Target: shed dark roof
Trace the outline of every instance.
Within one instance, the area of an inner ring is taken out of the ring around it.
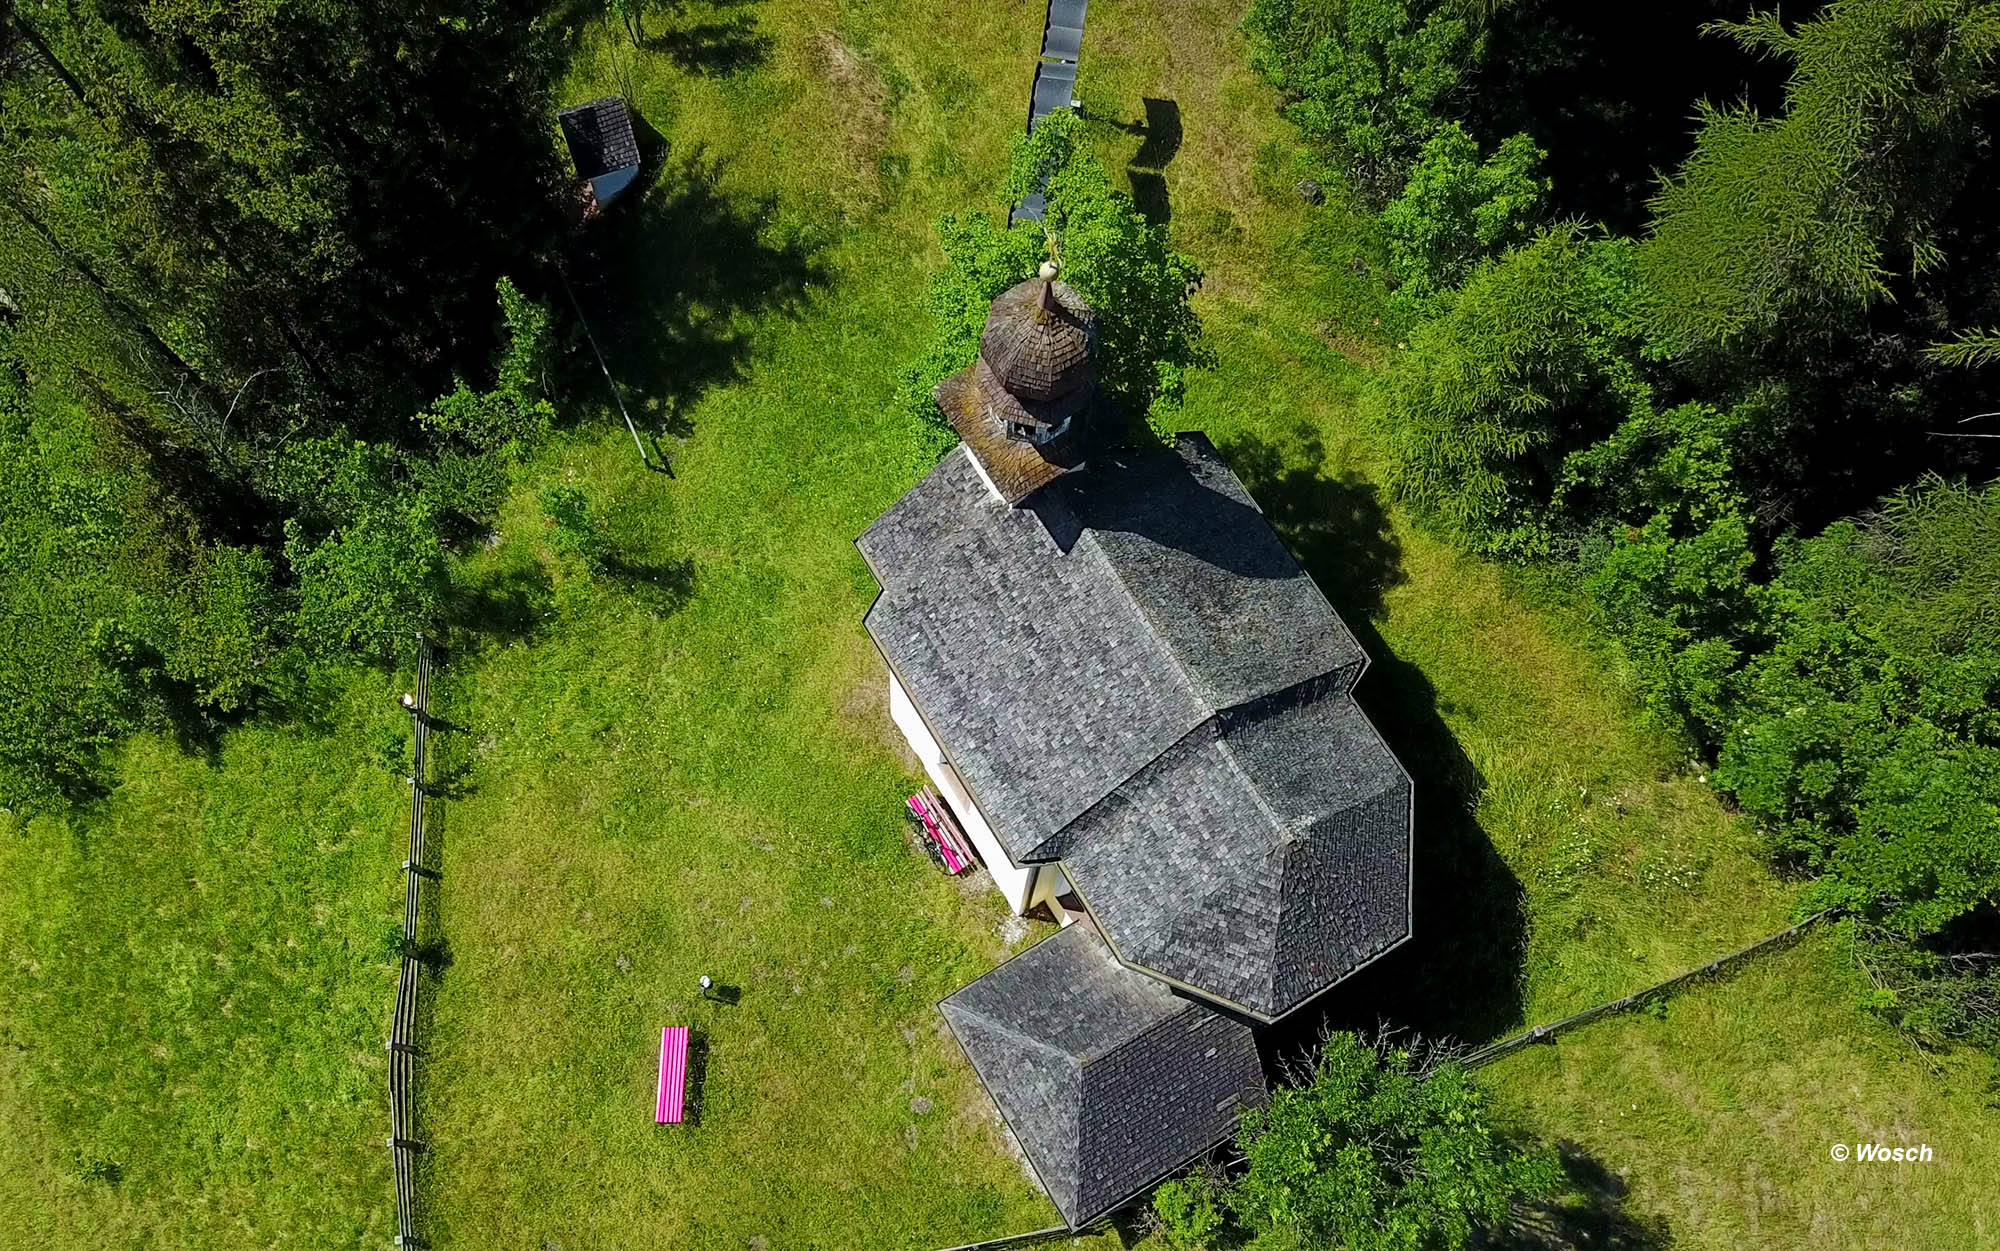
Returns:
[[[605,97],[563,110],[559,115],[560,124],[580,179],[590,180],[612,172],[637,167],[640,157],[636,135],[628,106],[621,97]]]
[[[1347,697],[1367,658],[1205,437],[1183,434],[1176,448],[1093,455],[1089,469],[1059,477],[1010,508],[987,491],[967,452],[955,451],[857,540],[883,588],[866,625],[1016,863],[1062,859],[1120,958],[1265,1018],[1279,1017],[1409,933],[1409,784],[1378,735]]]
[[[1240,1108],[1263,1101],[1266,1087],[1250,1028],[1173,993],[1157,981],[1121,968],[1089,924],[1077,924],[1041,942],[942,1001],[940,1009],[1064,1218],[1074,1228],[1090,1222],[1234,1133]]]

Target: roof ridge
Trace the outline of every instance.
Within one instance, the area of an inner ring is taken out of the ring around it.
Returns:
[[[1219,726],[1220,713],[1211,712],[1171,742],[1150,760],[1112,786],[1038,844],[1037,849],[1061,838],[1129,785],[1156,767],[1196,735],[1211,726]],[[1053,856],[1054,862],[1061,863],[1069,849],[1065,848],[1064,853]],[[1221,737],[1219,728],[1215,737]]]
[[[1147,634],[1171,660],[1173,671],[1199,706],[1207,711],[1204,722],[1222,711],[1196,686],[1189,666],[1145,604],[1135,592],[1120,566],[1097,540],[1098,528],[1079,517],[1080,539],[1071,548],[1081,547],[1084,536],[1091,538],[1091,548],[1145,628]],[[1154,760],[1171,748],[1169,744]]]
[[[1238,759],[1225,731],[1217,734],[1216,744],[1224,761],[1240,780],[1258,808],[1278,831],[1278,846],[1271,850],[1287,861],[1278,874],[1277,891],[1279,906],[1267,936],[1269,946],[1267,966],[1270,980],[1268,990],[1275,996],[1283,926],[1282,922],[1288,863],[1300,840],[1292,836],[1286,825],[1265,797],[1263,789]],[[1222,888],[1218,886],[1213,890],[1204,893],[1204,901]]]
[[[1079,1073],[1081,1069],[1081,1058],[1076,1057],[1046,1041],[1021,1032],[1003,1023],[985,1011],[952,1004],[950,999],[939,1002],[939,1009],[949,1017],[954,1009],[964,1015],[977,1018],[981,1024],[1011,1041],[1022,1044],[1031,1049],[1070,1063],[1070,1067]],[[975,979],[970,985],[976,984],[979,979]]]

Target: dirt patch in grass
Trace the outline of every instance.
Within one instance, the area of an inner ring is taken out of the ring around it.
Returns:
[[[825,120],[827,137],[839,145],[854,173],[880,193],[882,158],[887,149],[890,125],[888,106],[889,93],[881,72],[870,58],[852,48],[831,30],[820,30],[807,41],[808,63],[814,75],[824,84],[831,107]]]

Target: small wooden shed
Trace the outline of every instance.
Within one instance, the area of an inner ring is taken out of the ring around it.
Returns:
[[[562,111],[559,115],[561,127],[586,196],[586,217],[610,205],[636,178],[640,165],[640,154],[631,111],[623,98],[614,96],[597,99]]]

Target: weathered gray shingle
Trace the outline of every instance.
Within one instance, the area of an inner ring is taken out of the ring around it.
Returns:
[[[1408,936],[1411,782],[1349,695],[1326,698],[1269,700],[1252,712],[1228,714],[1190,736],[1066,829],[1059,838],[1063,869],[1125,962],[1198,989],[1263,1019],[1277,1019]]]
[[[1046,939],[942,1001],[940,1009],[1068,1224],[1087,1224],[1234,1133],[1240,1107],[1261,1102],[1267,1090],[1249,1027],[1173,994],[1163,984],[1121,967],[1088,924],[1078,924]]]
[[[1016,863],[1060,859],[1120,959],[1265,1019],[1277,1019],[1409,934],[1410,781],[1349,695],[1366,655],[1205,438],[1184,434],[1174,449],[1102,453],[1009,506],[989,493],[964,448],[956,451],[857,540],[884,588],[866,625]]]
[[[1003,845],[1018,860],[1210,715],[1102,558],[1092,547],[1061,554],[1035,515],[993,501],[961,449],[888,511],[858,542],[885,588],[865,621],[942,742]]]

